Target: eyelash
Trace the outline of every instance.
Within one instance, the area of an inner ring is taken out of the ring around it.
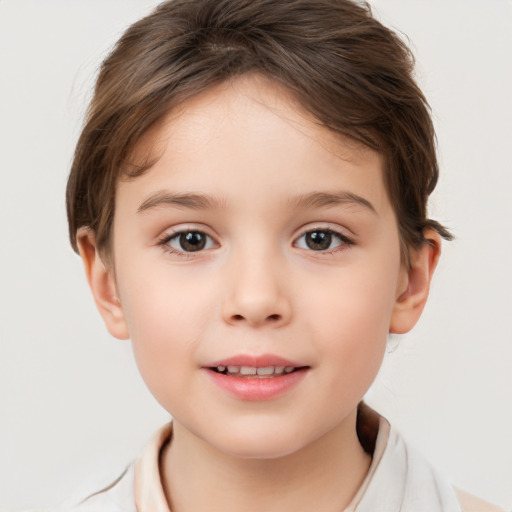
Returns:
[[[159,241],[158,239],[157,245],[160,246],[168,253],[187,259],[193,258],[195,252],[202,252],[202,250],[196,251],[183,251],[177,250],[170,246],[169,244],[172,240],[177,238],[184,234],[193,233],[198,233],[207,237],[213,240],[213,238],[207,234],[200,230],[196,229],[186,229],[174,232],[170,234],[165,234]]]
[[[333,229],[324,227],[316,227],[318,228],[309,229],[297,238],[297,241],[309,234],[317,232],[327,233],[339,239],[340,244],[331,250],[323,250],[315,251],[310,248],[310,252],[317,253],[323,255],[333,255],[341,251],[347,250],[351,245],[354,245],[354,240],[339,232]]]
[[[170,246],[168,243],[184,234],[193,233],[198,233],[207,237],[212,240],[214,239],[204,232],[196,229],[186,229],[167,234],[157,241],[157,245],[162,247],[168,253],[187,259],[193,258],[195,252],[202,252],[205,250],[203,249],[196,251],[183,251],[177,250]],[[295,243],[305,236],[311,233],[318,232],[327,233],[339,239],[341,243],[338,246],[331,250],[322,250],[316,251],[310,248],[310,252],[317,253],[323,255],[333,255],[341,251],[346,250],[351,246],[355,244],[354,240],[339,232],[330,228],[318,227],[306,231],[297,238]]]

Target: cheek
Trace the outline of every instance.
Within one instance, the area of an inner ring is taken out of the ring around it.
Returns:
[[[333,387],[342,387],[344,393],[364,394],[378,372],[385,352],[389,330],[391,315],[393,308],[397,273],[372,271],[368,266],[360,269],[353,268],[349,275],[341,275],[322,290],[310,295],[308,303],[311,313],[309,317],[314,323],[308,327],[317,331],[317,349],[328,356]]]
[[[208,300],[209,293],[204,286],[199,286],[195,280],[181,279],[177,276],[171,276],[169,272],[141,272],[145,279],[137,282],[124,280],[124,288],[119,290],[126,321],[132,342],[134,354],[139,370],[148,387],[161,404],[171,389],[173,393],[183,393],[186,389],[186,382],[184,378],[188,371],[197,364],[195,357],[197,347],[207,328],[207,320],[212,313],[211,308],[212,301]]]

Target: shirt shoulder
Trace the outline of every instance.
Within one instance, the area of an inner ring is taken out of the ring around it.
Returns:
[[[490,503],[462,490],[455,487],[454,489],[461,506],[463,512],[506,512],[502,508]]]
[[[134,495],[134,465],[132,464],[116,479],[104,488],[84,498],[76,505],[70,509],[70,512],[96,512],[100,510],[103,512],[137,512]]]

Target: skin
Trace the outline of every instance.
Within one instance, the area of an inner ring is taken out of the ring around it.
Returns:
[[[83,227],[78,234],[80,249],[94,298],[110,332],[119,339],[131,338],[137,364],[150,391],[174,418],[174,438],[162,458],[162,482],[173,512],[215,510],[306,510],[339,511],[349,503],[367,473],[371,461],[358,442],[355,427],[357,405],[376,376],[382,361],[389,332],[405,333],[415,325],[426,302],[430,281],[439,255],[440,239],[433,231],[425,234],[429,243],[411,253],[411,267],[402,266],[396,218],[384,186],[382,156],[320,126],[300,108],[287,90],[259,75],[247,75],[211,89],[188,101],[145,135],[136,147],[134,159],[158,156],[154,165],[139,178],[118,182],[111,263],[106,265],[95,245],[93,233]],[[258,355],[271,353],[309,367],[298,384],[273,400],[239,400],[218,387],[203,368],[207,363],[240,354]],[[218,204],[203,208],[172,204],[163,197],[178,193],[204,194],[218,199]],[[174,233],[199,231],[208,235],[205,249],[187,253]],[[295,198],[317,192],[345,194],[336,204],[298,204]],[[326,251],[308,245],[306,234],[329,229],[337,232]]]

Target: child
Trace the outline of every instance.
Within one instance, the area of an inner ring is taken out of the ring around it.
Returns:
[[[422,457],[408,447],[395,429],[361,401],[380,368],[389,333],[408,333],[421,315],[440,252],[441,238],[451,239],[447,229],[427,216],[427,200],[438,178],[433,129],[426,101],[411,76],[413,59],[402,41],[372,18],[367,8],[346,0],[188,0],[163,3],[154,13],[129,28],[102,66],[84,130],[78,143],[67,189],[68,216],[72,246],[81,254],[95,302],[111,335],[132,341],[137,365],[150,391],[174,419],[157,433],[137,462],[108,487],[83,500],[76,510],[193,511],[214,510],[425,511],[498,510],[452,487]]]

